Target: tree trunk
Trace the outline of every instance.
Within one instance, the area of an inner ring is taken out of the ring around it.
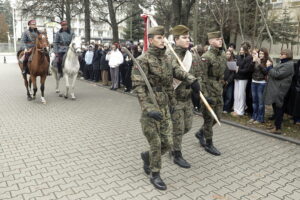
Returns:
[[[181,20],[181,16],[182,4],[182,0],[172,0],[172,4],[173,12],[172,10],[173,15],[172,20],[172,24],[171,22],[172,27],[176,26],[176,25],[180,24]]]
[[[90,34],[91,30],[90,23],[90,0],[84,0],[84,6],[85,22],[85,42],[89,44],[90,44],[91,37]]]
[[[298,28],[297,33],[298,31],[297,42],[297,55],[299,55],[299,48],[300,44],[299,46],[300,42],[300,16],[298,16]]]
[[[194,45],[198,44],[198,19],[199,5],[198,0],[195,4],[194,11],[193,26],[193,33]]]
[[[254,26],[252,34],[252,39],[251,40],[253,48],[254,47],[256,46],[255,40],[256,34],[257,24],[258,12],[258,8],[256,4],[255,14],[254,21]]]
[[[245,41],[244,37],[243,30],[241,22],[241,18],[240,9],[237,3],[237,0],[235,0],[235,4],[238,12],[238,22],[240,30],[240,33],[242,41]]]
[[[71,29],[71,0],[66,0],[66,19],[68,23],[68,27]]]
[[[61,10],[60,19],[61,21],[64,20],[65,10],[65,0],[62,0],[61,6]]]
[[[110,24],[112,28],[113,36],[113,42],[116,43],[114,42],[119,42],[118,23],[117,25],[115,10],[114,11],[113,0],[107,0],[108,4],[109,13],[111,24]]]
[[[267,22],[265,18],[265,15],[260,6],[258,0],[256,0],[256,2],[257,6],[260,11],[264,24],[268,34],[270,40],[270,44],[269,51],[271,54],[271,50],[273,43],[273,38],[270,32]]]

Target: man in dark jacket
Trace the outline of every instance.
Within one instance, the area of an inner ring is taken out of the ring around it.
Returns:
[[[292,60],[293,56],[292,51],[287,49],[281,51],[280,56],[280,63],[275,67],[269,71],[269,80],[267,84],[266,92],[265,97],[265,104],[268,105],[272,104],[274,110],[275,118],[275,127],[269,132],[276,134],[282,134],[281,129],[281,125],[283,120],[284,110],[285,110],[284,105],[284,99],[291,85],[292,79],[294,72],[294,64]]]
[[[93,61],[92,63],[93,67],[93,74],[92,72],[93,76],[92,79],[94,82],[98,82],[100,79],[100,62],[102,54],[102,49],[97,45],[95,45]]]
[[[292,116],[293,116],[294,122],[296,124],[300,124],[300,103],[299,105],[300,99],[300,60],[298,60],[298,62],[294,64],[294,74],[291,85],[290,89],[287,96],[285,100],[286,100],[285,103],[287,104],[286,113]]]

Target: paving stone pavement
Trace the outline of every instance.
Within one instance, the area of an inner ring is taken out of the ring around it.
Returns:
[[[168,187],[166,191],[155,190],[142,170],[142,162],[140,158],[140,152],[148,148],[139,123],[140,109],[136,98],[103,88],[81,81],[77,81],[76,94],[78,99],[74,101],[61,98],[55,93],[53,76],[46,79],[46,105],[41,104],[38,93],[37,100],[30,102],[26,100],[26,94],[20,72],[16,64],[12,63],[6,64],[0,63],[0,199],[19,200],[77,199],[88,200],[150,199],[155,200],[184,199],[211,200],[215,199],[228,200],[300,200],[300,146],[226,125],[214,128],[215,134],[214,138],[215,144],[223,154],[219,158],[206,153],[193,135],[202,123],[202,117],[194,116],[193,129],[184,137],[183,146],[183,154],[193,167],[189,169],[182,169],[172,163],[168,156],[164,156],[161,175]]]

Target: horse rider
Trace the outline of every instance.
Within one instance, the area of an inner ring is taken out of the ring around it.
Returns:
[[[67,21],[63,21],[59,24],[61,24],[61,29],[56,34],[54,42],[54,52],[56,57],[57,63],[58,72],[59,72],[61,78],[63,75],[62,69],[63,67],[63,58],[65,54],[68,50],[68,48],[72,40],[75,36],[75,34],[69,29]]]
[[[39,33],[36,26],[36,20],[29,20],[28,23],[29,29],[25,31],[22,35],[21,40],[22,44],[20,49],[19,52],[24,50],[23,70],[22,73],[23,74],[27,74],[25,73],[29,72],[28,67],[28,60],[32,52],[32,48],[35,46],[35,42],[37,37]]]

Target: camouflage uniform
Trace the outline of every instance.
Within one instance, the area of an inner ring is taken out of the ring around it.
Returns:
[[[187,133],[192,127],[193,113],[191,100],[191,96],[192,90],[191,92],[190,84],[186,82],[182,82],[175,90],[175,96],[177,103],[174,107],[174,112],[172,113],[173,129],[173,151],[181,151],[181,147],[182,139],[183,135]],[[198,77],[200,73],[199,70],[199,60],[193,56],[192,66],[189,73]],[[181,60],[183,60],[187,50],[183,48],[175,46],[174,50]],[[170,52],[167,53],[169,57],[172,62],[172,66],[180,67],[178,62],[174,55]]]
[[[136,67],[133,68],[132,75],[133,87],[135,88],[142,111],[141,120],[140,120],[143,132],[150,146],[150,168],[152,172],[159,172],[161,168],[161,156],[171,148],[173,143],[172,134],[173,127],[169,110],[171,106],[176,104],[176,101],[174,97],[174,90],[172,85],[173,81],[173,76],[180,80],[186,80],[189,84],[193,83],[196,79],[195,77],[183,71],[176,66],[172,66],[169,61],[164,49],[160,49],[153,46],[150,46],[148,51],[144,54],[137,58],[138,61],[146,75],[153,89],[159,107],[156,107],[152,102],[147,88],[145,82]],[[151,111],[157,111],[161,113],[163,117],[162,121],[157,121],[147,115]]]
[[[222,95],[223,91],[223,86],[224,72],[226,68],[226,60],[225,53],[221,50],[210,46],[210,48],[207,52],[202,55],[201,60],[201,80],[202,78],[201,85],[202,92],[205,97],[209,97],[210,105],[217,115],[218,119],[220,119],[223,106],[223,99]],[[200,130],[204,132],[205,139],[212,139],[213,133],[212,128],[216,122],[204,104],[201,102],[203,108],[202,112],[204,120],[204,123]]]

